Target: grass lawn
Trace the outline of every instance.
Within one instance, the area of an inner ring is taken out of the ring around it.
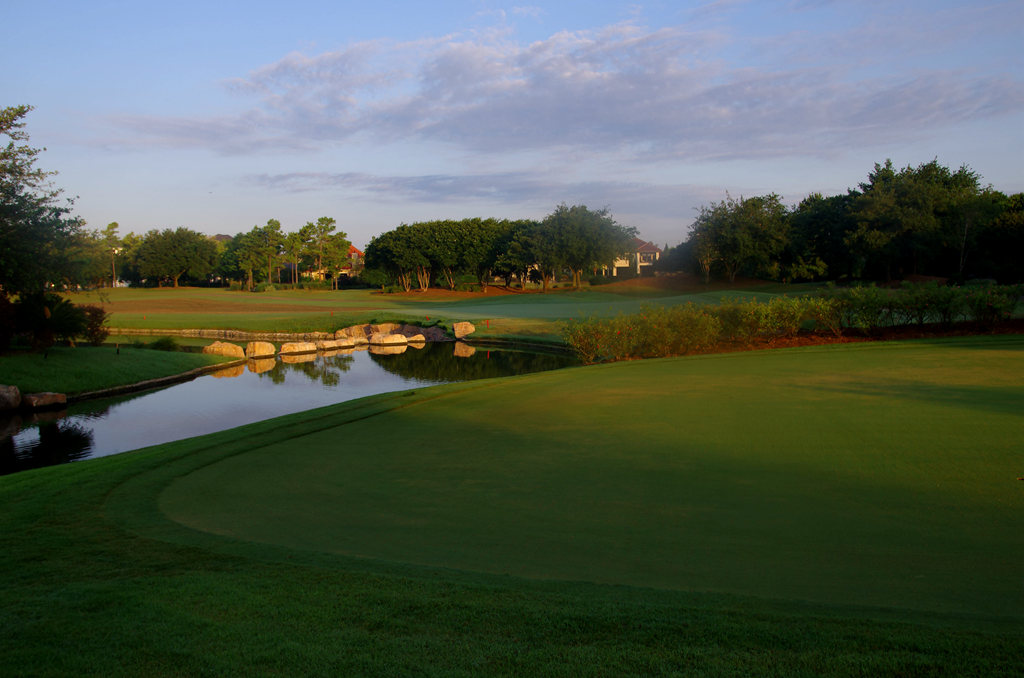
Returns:
[[[54,391],[73,395],[183,373],[196,368],[227,361],[225,357],[200,354],[137,349],[123,346],[119,352],[112,346],[81,346],[74,348],[54,346],[44,353],[19,352],[0,355],[0,383],[18,386],[23,393]]]
[[[759,286],[751,292],[740,289],[691,290],[685,293],[642,287],[594,287],[579,291],[561,290],[547,293],[503,294],[495,287],[488,296],[461,297],[434,290],[428,294],[386,295],[370,290],[319,291],[315,290],[283,290],[256,294],[222,289],[185,288],[143,289],[124,288],[99,290],[68,295],[77,304],[102,304],[111,314],[109,327],[132,329],[224,329],[291,332],[332,331],[352,324],[389,321],[424,321],[428,319],[445,323],[468,319],[478,325],[477,337],[496,337],[542,341],[559,341],[565,319],[634,313],[647,304],[716,303],[725,296],[766,299],[776,295],[806,291],[805,287]]]
[[[1024,338],[1007,336],[891,344],[862,344],[612,364],[378,396],[145,450],[0,478],[0,665],[15,675],[979,675],[1023,675],[1019,652],[1024,636],[1024,461],[1020,446],[1024,400]]]

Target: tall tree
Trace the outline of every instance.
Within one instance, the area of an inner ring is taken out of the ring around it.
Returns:
[[[68,255],[83,224],[70,213],[71,201],[60,202],[61,190],[53,187],[49,181],[55,173],[42,170],[35,165],[41,150],[30,146],[23,119],[32,108],[24,105],[0,109],[0,136],[8,139],[6,146],[0,147],[0,288],[3,294],[41,292],[47,283],[58,283],[68,278],[69,260]]]
[[[754,274],[777,274],[777,267],[773,266],[786,243],[786,210],[779,195],[773,194],[737,200],[728,195],[723,201],[702,207],[691,232],[691,240],[700,246],[708,258],[706,274],[710,269],[710,259],[717,259],[731,283],[742,270]]]
[[[325,249],[332,235],[336,228],[336,220],[330,217],[325,216],[320,218],[315,222],[307,222],[306,227],[308,227],[311,235],[311,243],[310,245],[315,257],[315,267],[318,271],[323,268],[323,258]]]
[[[247,243],[249,249],[254,250],[266,265],[267,274],[266,283],[271,283],[275,263],[279,256],[284,243],[284,235],[279,221],[275,219],[269,219],[265,226],[254,226],[249,233],[250,237]]]
[[[103,243],[104,249],[110,254],[111,287],[115,286],[117,281],[116,258],[123,249],[122,239],[118,236],[119,222],[110,222],[103,230],[100,235]]]
[[[175,287],[179,287],[179,281],[182,276],[195,277],[204,276],[213,270],[216,260],[216,248],[212,240],[202,234],[183,227],[175,229],[166,229],[162,231],[152,230],[146,234],[139,249],[138,257],[140,272],[144,277],[152,277],[158,280],[170,279]]]
[[[560,253],[561,262],[572,271],[574,288],[580,288],[583,271],[612,265],[615,260],[627,252],[636,234],[636,230],[622,226],[613,219],[608,209],[590,210],[584,205],[568,206],[562,202],[544,221],[546,235],[553,240],[552,244]]]
[[[298,284],[300,276],[300,263],[303,257],[307,255],[310,251],[313,238],[313,225],[308,223],[296,231],[285,235],[283,243],[284,252],[287,256],[288,260],[292,265],[292,284]]]

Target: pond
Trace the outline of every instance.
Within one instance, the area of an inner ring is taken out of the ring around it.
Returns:
[[[572,358],[563,355],[468,347],[464,344],[438,343],[392,355],[362,351],[282,357],[253,361],[162,389],[72,404],[66,411],[40,414],[23,419],[17,415],[0,419],[0,475],[94,457],[104,456],[226,429],[266,419],[380,393],[446,383],[556,369],[576,363]]]

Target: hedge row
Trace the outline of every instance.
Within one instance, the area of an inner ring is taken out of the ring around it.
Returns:
[[[1024,289],[1020,286],[949,287],[926,283],[905,285],[898,289],[885,289],[872,286],[828,289],[824,294],[774,298],[767,302],[727,299],[716,305],[689,304],[670,307],[648,307],[638,314],[570,322],[563,337],[583,363],[679,355],[711,351],[722,345],[750,344],[797,336],[801,331],[840,336],[850,331],[866,335],[885,327],[937,324],[947,326],[964,320],[989,325],[1010,318]]]

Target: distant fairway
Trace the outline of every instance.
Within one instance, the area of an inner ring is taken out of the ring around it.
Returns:
[[[1020,617],[1024,614],[1024,463],[1024,340],[1019,336],[938,341],[851,345],[615,364],[433,389],[366,418],[328,412],[284,440],[260,439],[195,470],[162,470],[171,482],[161,492],[158,506],[173,520],[194,529],[240,540],[309,551],[516,576],[728,593],[825,603]]]
[[[645,305],[675,305],[689,302],[716,303],[726,296],[766,300],[783,293],[796,294],[806,289],[800,286],[755,285],[752,290],[695,290],[685,293],[643,288],[605,286],[574,291],[553,291],[549,293],[505,294],[493,287],[486,295],[451,297],[444,291],[431,290],[429,294],[397,295],[362,289],[336,291],[316,290],[281,290],[257,294],[216,288],[106,289],[70,295],[74,303],[102,305],[111,314],[109,327],[159,330],[200,328],[290,332],[331,331],[351,324],[398,319],[418,322],[470,320],[478,324],[475,337],[509,337],[558,342],[565,319],[636,313]]]

